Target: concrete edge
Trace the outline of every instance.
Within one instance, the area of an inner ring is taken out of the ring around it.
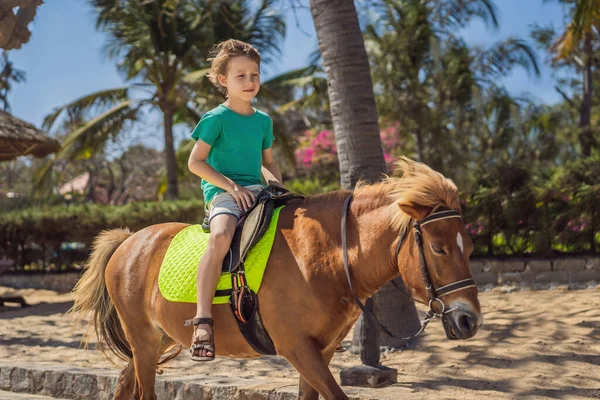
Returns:
[[[23,363],[19,364],[0,363],[0,391],[30,394],[65,399],[87,400],[91,399],[106,400],[112,399],[119,374],[117,370],[86,368],[64,365]],[[207,400],[215,399],[248,400],[295,400],[299,397],[297,383],[291,383],[290,380],[255,379],[202,375],[157,375],[156,386],[157,399],[182,400],[196,399]],[[376,400],[376,394],[371,392],[366,396],[365,389],[344,387],[344,391],[349,395],[351,400],[367,399]]]

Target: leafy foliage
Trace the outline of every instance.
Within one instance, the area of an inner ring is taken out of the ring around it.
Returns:
[[[27,258],[26,254],[33,249],[41,247],[58,249],[62,242],[78,242],[89,245],[94,236],[102,230],[116,228],[128,228],[135,231],[152,224],[177,221],[191,223],[200,223],[203,217],[203,201],[194,201],[160,202],[142,202],[132,203],[125,206],[100,206],[92,204],[84,204],[68,206],[63,205],[43,208],[33,208],[0,214],[0,256],[5,255],[15,260],[22,266]]]

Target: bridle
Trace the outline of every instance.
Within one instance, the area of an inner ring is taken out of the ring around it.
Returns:
[[[441,298],[451,293],[473,287],[476,287],[474,280],[470,278],[462,280],[437,288],[433,286],[424,256],[421,227],[427,224],[437,221],[452,218],[462,218],[459,212],[454,210],[450,210],[435,212],[420,221],[414,221],[413,226],[415,233],[415,238],[419,253],[420,264],[422,276],[428,293],[429,300],[428,305],[430,309],[421,323],[421,327],[417,333],[408,337],[399,337],[390,332],[375,316],[371,311],[366,308],[358,298],[351,281],[348,259],[347,242],[347,231],[346,227],[347,215],[350,203],[353,195],[349,195],[345,200],[342,215],[341,225],[342,245],[345,270],[351,292],[356,302],[363,313],[375,326],[379,326],[385,334],[391,337],[404,340],[409,340],[414,338],[423,332],[427,325],[432,319],[441,318],[444,325],[448,325],[447,315],[457,308],[446,309],[445,304]],[[399,234],[398,242],[395,253],[395,258],[397,261],[402,244],[407,234],[407,230],[405,227]],[[401,289],[393,279],[391,282],[406,296],[411,297]],[[439,312],[435,310],[433,305],[438,302],[442,309]]]

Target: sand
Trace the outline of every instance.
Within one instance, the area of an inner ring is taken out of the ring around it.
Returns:
[[[416,349],[381,354],[383,365],[398,369],[398,383],[387,390],[396,388],[431,399],[532,398],[600,398],[600,289],[576,290],[514,291],[498,288],[493,291],[479,294],[484,313],[484,324],[476,337],[466,341],[448,341],[441,325],[438,321],[429,325],[420,346]],[[0,308],[0,360],[7,363],[32,362],[43,364],[66,363],[81,366],[115,368],[103,359],[99,351],[80,349],[80,341],[85,330],[84,324],[71,330],[70,322],[63,314],[72,306],[73,296],[44,290],[14,290],[0,287],[0,295],[21,294],[34,306],[23,309],[10,307]],[[165,375],[206,374],[286,379],[295,384],[298,376],[295,370],[283,359],[276,357],[263,357],[251,360],[219,358],[213,362],[204,364],[191,362],[184,353],[165,367]],[[337,380],[341,369],[361,364],[357,355],[347,352],[335,355],[330,367]],[[344,344],[350,345],[350,334]]]

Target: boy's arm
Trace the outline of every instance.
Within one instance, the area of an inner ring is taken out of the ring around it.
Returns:
[[[282,178],[281,173],[274,159],[272,148],[269,148],[262,151],[262,164],[264,168],[262,168],[263,174],[267,183],[274,178],[281,186],[282,182]]]
[[[229,192],[234,185],[233,181],[218,172],[206,162],[211,148],[211,146],[201,140],[198,140],[195,145],[190,155],[188,162],[188,167],[191,172],[208,182],[228,192]]]
[[[214,169],[206,162],[211,146],[199,139],[196,143],[190,155],[188,162],[188,167],[191,172],[202,178],[206,181],[228,192],[235,200],[239,208],[245,211],[251,207],[255,199],[254,194],[242,186],[237,186],[231,179],[226,177]]]

